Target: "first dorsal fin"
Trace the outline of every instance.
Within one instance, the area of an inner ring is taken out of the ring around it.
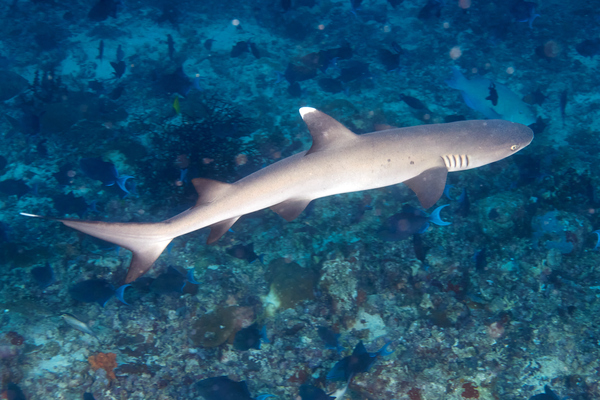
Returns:
[[[232,185],[230,184],[208,179],[204,178],[195,178],[191,180],[198,194],[198,199],[195,206],[198,206],[213,202],[222,196],[227,192]]]
[[[299,111],[302,118],[306,124],[312,136],[313,143],[306,155],[326,149],[331,148],[355,139],[358,136],[349,130],[335,119],[322,112],[310,107],[302,107]]]

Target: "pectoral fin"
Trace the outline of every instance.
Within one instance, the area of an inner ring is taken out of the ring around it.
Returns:
[[[240,217],[236,217],[211,225],[210,230],[209,236],[207,240],[207,244],[211,244],[215,242],[221,238],[234,224]]]
[[[423,208],[428,209],[436,203],[443,194],[447,177],[448,168],[444,167],[434,167],[423,172],[419,175],[404,182],[409,188],[415,192]]]
[[[301,214],[311,201],[310,199],[291,199],[275,205],[269,208],[275,212],[289,222],[297,218]]]

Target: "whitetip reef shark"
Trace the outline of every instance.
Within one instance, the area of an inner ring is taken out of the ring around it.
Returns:
[[[55,219],[27,213],[21,215],[59,221],[69,227],[128,249],[133,253],[125,283],[130,283],[147,272],[173,238],[210,226],[209,243],[217,241],[242,216],[268,207],[288,221],[295,219],[312,200],[337,194],[366,190],[404,183],[415,192],[422,206],[427,209],[436,203],[443,193],[448,172],[472,169],[506,158],[527,146],[533,139],[532,129],[520,124],[502,120],[478,120],[390,129],[361,135],[357,135],[328,115],[313,108],[303,107],[299,111],[310,132],[313,142],[310,149],[283,159],[230,184],[202,178],[192,179],[199,196],[195,206],[165,221],[154,223],[117,223],[71,219]]]

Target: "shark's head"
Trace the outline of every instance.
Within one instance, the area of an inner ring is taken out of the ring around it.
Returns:
[[[456,140],[449,145],[453,150],[442,156],[448,171],[455,171],[475,168],[498,161],[514,154],[529,145],[533,139],[533,132],[528,126],[503,120],[476,120],[452,123],[447,125],[457,125],[453,128],[460,126],[457,130],[453,129],[457,134]]]

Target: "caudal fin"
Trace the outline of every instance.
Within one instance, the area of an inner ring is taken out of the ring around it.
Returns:
[[[147,272],[173,238],[167,233],[160,223],[112,223],[97,221],[87,221],[72,219],[55,219],[32,214],[21,213],[21,215],[38,218],[42,218],[61,222],[65,225],[79,231],[109,242],[130,250],[133,254],[131,262],[125,282],[130,283]]]

